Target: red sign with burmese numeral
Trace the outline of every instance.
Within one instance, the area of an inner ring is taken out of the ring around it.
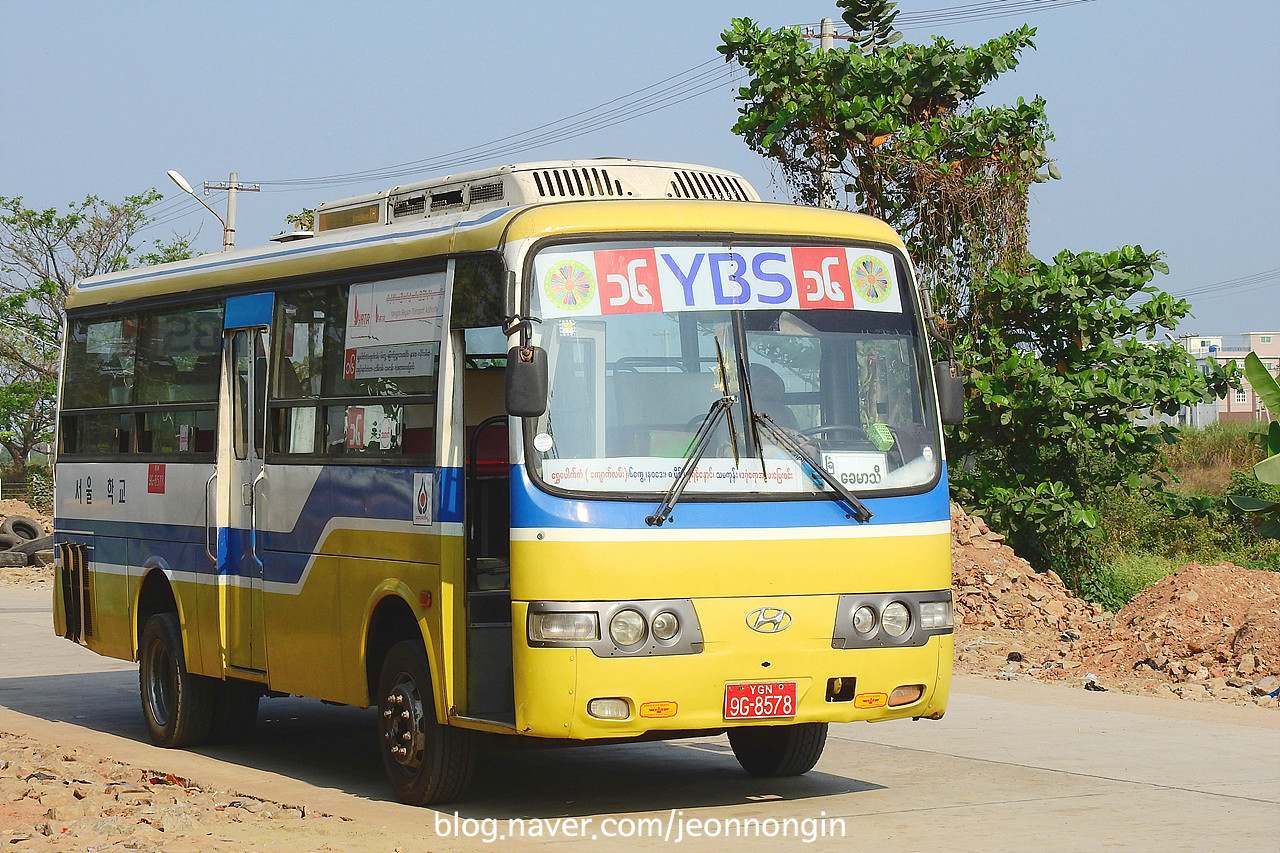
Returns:
[[[846,251],[842,248],[794,247],[792,254],[801,308],[849,309],[855,307],[852,296],[851,279]]]
[[[655,249],[651,249],[629,250],[596,251],[594,257],[603,314],[659,312],[663,311]]]
[[[724,715],[725,720],[746,719],[781,718],[794,717],[797,712],[797,682],[768,682],[763,683],[727,684],[725,690]]]

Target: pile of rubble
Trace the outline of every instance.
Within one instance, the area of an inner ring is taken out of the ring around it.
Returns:
[[[1039,573],[1004,544],[1004,536],[991,530],[980,517],[966,515],[957,505],[952,504],[953,587],[957,625],[1028,630],[1080,631],[1109,618],[1099,606],[1074,597],[1055,572]]]
[[[1190,564],[1145,590],[1117,615],[1075,597],[1054,572],[1038,573],[1003,543],[1004,537],[952,504],[953,583],[956,626],[956,669],[966,673],[1073,683],[1092,690],[1112,689],[1193,699],[1215,699],[1280,708],[1280,699],[1271,693],[1280,687],[1280,573],[1247,570],[1227,564],[1211,567]]]
[[[23,736],[0,732],[0,844],[5,850],[24,851],[114,850],[159,851],[166,853],[218,853],[251,849],[338,849],[327,845],[314,847],[307,843],[308,836],[336,831],[344,820],[268,801],[202,788],[173,775],[140,770],[75,748],[52,748]],[[262,839],[282,833],[288,848],[265,844]]]
[[[1117,615],[1112,630],[1082,646],[1081,651],[1100,671],[1145,670],[1162,673],[1174,684],[1204,684],[1217,693],[1259,685],[1274,690],[1280,682],[1280,573],[1244,569],[1227,563],[1210,567],[1191,563],[1140,593]]]

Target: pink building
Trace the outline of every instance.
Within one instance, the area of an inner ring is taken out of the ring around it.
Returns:
[[[1201,362],[1211,356],[1221,363],[1234,359],[1241,367],[1248,352],[1254,352],[1273,375],[1280,375],[1280,332],[1252,332],[1240,337],[1240,344],[1224,346],[1222,337],[1185,335],[1179,339],[1191,355]],[[1275,413],[1269,413],[1248,383],[1243,381],[1241,390],[1230,390],[1224,399],[1217,401],[1217,419],[1226,422],[1234,421],[1238,422],[1269,421]]]

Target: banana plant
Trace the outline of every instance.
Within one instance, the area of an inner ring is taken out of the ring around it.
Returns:
[[[1280,415],[1280,385],[1254,353],[1249,353],[1245,360],[1244,369],[1246,379],[1272,415]],[[1245,512],[1259,514],[1258,531],[1268,537],[1280,539],[1280,503],[1249,496],[1228,495],[1227,500],[1233,506]],[[1255,476],[1261,483],[1280,485],[1280,423],[1274,418],[1261,438],[1267,457],[1253,467]]]

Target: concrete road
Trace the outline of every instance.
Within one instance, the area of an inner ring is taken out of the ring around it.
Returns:
[[[1280,714],[1265,709],[1098,693],[1056,686],[958,677],[945,720],[833,726],[824,757],[812,773],[794,780],[756,780],[740,772],[724,738],[597,748],[495,751],[483,756],[469,802],[440,812],[409,808],[390,801],[375,750],[371,712],[296,699],[263,700],[259,733],[247,744],[187,751],[163,751],[148,744],[138,708],[136,666],[101,658],[52,635],[47,593],[0,588],[0,729],[79,745],[141,767],[170,772],[215,787],[344,816],[370,828],[362,849],[391,851],[505,849],[631,850],[641,848],[828,850],[1172,850],[1275,849],[1280,842]]]

